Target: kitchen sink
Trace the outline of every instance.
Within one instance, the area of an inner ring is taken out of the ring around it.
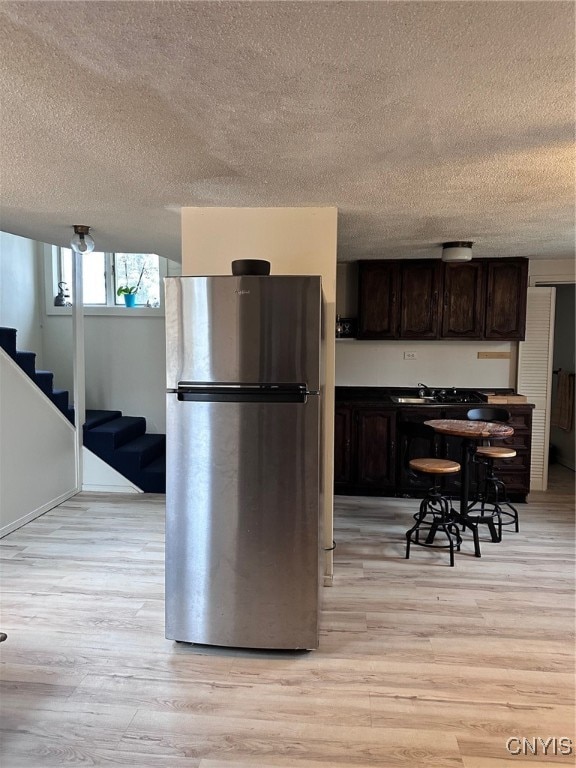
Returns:
[[[436,399],[433,397],[412,397],[394,396],[390,396],[390,398],[394,403],[403,404],[426,404],[435,403]]]

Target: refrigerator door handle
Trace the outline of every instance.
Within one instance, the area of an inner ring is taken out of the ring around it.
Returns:
[[[187,402],[257,402],[284,403],[288,402],[305,403],[309,393],[305,384],[252,384],[244,385],[222,384],[211,385],[180,382],[177,391],[177,400]]]

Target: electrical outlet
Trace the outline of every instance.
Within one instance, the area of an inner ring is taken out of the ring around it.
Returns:
[[[409,351],[405,351],[404,354],[404,360],[416,360],[417,356],[416,352]]]

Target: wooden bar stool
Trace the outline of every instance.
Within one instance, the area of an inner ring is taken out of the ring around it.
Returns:
[[[496,521],[500,538],[503,525],[514,525],[515,531],[519,531],[518,511],[508,500],[505,483],[496,475],[493,462],[513,458],[517,455],[515,448],[495,446],[491,444],[477,446],[473,459],[475,463],[483,465],[485,474],[481,480],[477,495],[470,508],[470,513],[474,516],[474,511],[479,508],[479,522],[485,522],[490,518]],[[506,423],[509,419],[509,413],[506,409],[490,408],[478,408],[469,410],[466,417],[470,420],[476,420]]]
[[[410,555],[410,545],[415,544],[421,546],[450,549],[450,566],[454,567],[454,547],[459,552],[462,540],[457,523],[457,512],[451,508],[449,499],[442,494],[439,484],[440,478],[444,475],[460,472],[460,464],[454,461],[434,458],[416,458],[409,461],[409,466],[413,471],[429,475],[433,478],[433,484],[422,501],[417,515],[415,524],[406,533],[406,560]],[[441,544],[433,542],[438,532],[443,533],[447,543]],[[426,534],[425,539],[421,541],[421,534]],[[424,429],[430,429],[422,425]]]

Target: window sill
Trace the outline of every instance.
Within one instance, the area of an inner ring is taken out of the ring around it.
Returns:
[[[164,307],[156,308],[141,307],[127,308],[129,307],[93,306],[88,305],[84,307],[84,316],[121,317],[135,317],[139,318],[148,317],[164,317]],[[46,311],[46,315],[54,315],[71,316],[72,312],[72,307],[63,307],[49,306]]]

